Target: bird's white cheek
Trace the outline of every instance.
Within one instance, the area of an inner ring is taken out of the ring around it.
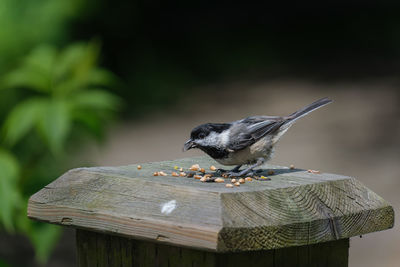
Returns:
[[[220,144],[224,146],[228,144],[229,140],[229,136],[230,132],[229,130],[226,130],[222,132],[219,137],[220,139]]]
[[[218,135],[215,133],[210,133],[206,138],[199,140],[198,140],[195,142],[202,146],[215,146],[218,142]]]

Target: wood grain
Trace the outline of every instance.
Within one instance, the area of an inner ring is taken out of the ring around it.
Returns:
[[[393,208],[383,199],[354,178],[332,174],[313,174],[301,169],[292,170],[286,167],[263,165],[265,176],[269,169],[274,169],[275,175],[268,175],[271,181],[253,181],[236,188],[226,188],[224,183],[202,183],[192,178],[165,176],[153,176],[153,172],[162,170],[171,175],[174,166],[189,168],[194,162],[207,169],[212,165],[221,167],[210,159],[202,157],[150,163],[142,163],[142,169],[138,170],[136,166],[84,168],[71,170],[41,190],[30,198],[28,205],[28,216],[33,219],[143,240],[220,252],[274,249],[295,246],[307,245],[348,238],[393,227],[394,219]],[[173,209],[168,212],[167,206]]]
[[[146,267],[190,267],[194,266],[199,267],[217,267],[221,266],[238,267],[248,266],[257,267],[273,267],[277,266],[284,267],[291,267],[295,266],[302,267],[312,267],[316,266],[325,267],[343,267],[348,266],[348,257],[349,239],[344,239],[311,245],[261,251],[254,251],[234,253],[219,253],[172,246],[108,235],[77,229],[77,241],[78,263],[79,267],[100,266]]]

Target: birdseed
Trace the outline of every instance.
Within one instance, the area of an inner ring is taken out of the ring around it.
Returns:
[[[186,176],[190,178],[191,177],[192,177],[197,173],[193,171],[188,171],[187,173],[186,171]]]
[[[199,164],[195,164],[191,166],[190,169],[192,171],[198,171],[200,168]]]

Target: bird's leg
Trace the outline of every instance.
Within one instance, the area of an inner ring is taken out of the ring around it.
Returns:
[[[239,170],[240,166],[236,171],[233,170],[227,173],[228,176],[231,177],[239,177],[247,175],[250,173],[253,173],[253,168],[255,168],[261,165],[265,162],[265,159],[263,158],[258,158],[256,163],[243,170],[239,172]]]
[[[231,170],[229,171],[232,172],[238,172],[240,168],[242,165],[239,165],[235,167]]]

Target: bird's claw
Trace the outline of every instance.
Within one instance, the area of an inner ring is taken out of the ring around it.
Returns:
[[[218,169],[215,171],[215,175],[217,176],[221,176],[221,175],[226,173],[229,171],[222,169]]]
[[[226,172],[225,175],[230,178],[239,177],[240,176],[240,172],[234,172],[228,171],[230,172]]]

